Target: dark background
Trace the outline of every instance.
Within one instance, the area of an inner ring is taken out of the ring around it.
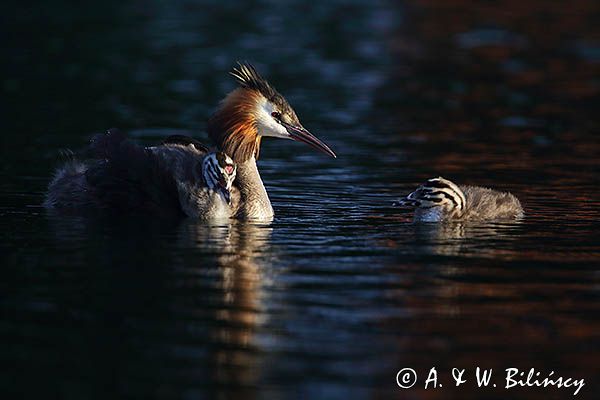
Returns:
[[[0,230],[2,257],[0,351],[2,396],[8,398],[263,398],[571,398],[573,389],[501,389],[503,368],[514,367],[587,380],[579,398],[597,398],[599,369],[599,200],[600,8],[597,1],[426,1],[236,2],[174,1],[33,2],[5,6],[2,15],[2,121],[0,179]],[[306,127],[334,148],[339,159],[328,159],[299,144],[265,139],[259,164],[277,216],[269,226],[246,224],[210,227],[191,221],[165,224],[151,219],[100,221],[47,215],[39,204],[63,148],[82,149],[91,135],[117,125],[142,143],[153,143],[172,133],[190,134],[205,141],[205,120],[235,83],[227,74],[237,60],[249,60],[289,99]],[[389,207],[394,199],[413,190],[423,179],[440,175],[455,181],[509,190],[520,198],[528,215],[522,222],[478,225],[421,226],[411,224],[410,215]],[[499,388],[477,389],[472,380],[459,389],[451,388],[450,369],[494,368]],[[397,370],[414,367],[421,379],[413,389],[403,391],[394,383]],[[434,365],[445,388],[424,391],[422,378]]]

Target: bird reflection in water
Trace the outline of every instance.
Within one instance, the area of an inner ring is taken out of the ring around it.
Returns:
[[[207,316],[213,320],[209,335],[209,342],[213,345],[210,350],[211,378],[213,384],[229,386],[223,390],[237,387],[248,388],[257,382],[257,353],[255,345],[255,332],[263,322],[263,306],[262,301],[265,297],[263,290],[264,282],[269,280],[262,277],[265,262],[261,258],[262,254],[271,253],[270,244],[272,228],[267,225],[262,225],[235,221],[226,226],[208,226],[195,223],[181,225],[179,240],[186,242],[180,244],[182,248],[198,248],[216,251],[218,268],[213,283],[221,299],[215,299],[216,304],[212,308],[212,316]],[[199,298],[206,294],[198,292]]]
[[[112,378],[115,385],[107,389],[113,397],[132,391],[131,383],[113,378],[127,375],[132,371],[146,380],[134,389],[141,392],[171,394],[183,390],[209,392],[211,398],[231,394],[252,398],[258,379],[260,356],[256,344],[256,333],[264,322],[264,288],[270,280],[265,278],[274,255],[271,243],[272,227],[235,221],[227,225],[209,226],[188,220],[170,224],[140,219],[104,222],[100,220],[49,218],[56,255],[50,255],[46,263],[57,266],[48,287],[61,288],[60,280],[78,281],[84,290],[48,292],[47,301],[52,309],[63,310],[70,323],[69,335],[83,340],[64,341],[64,352],[71,354],[86,354],[90,365],[111,365],[110,371],[94,370],[98,382]],[[87,244],[87,251],[73,254],[68,250]],[[150,378],[161,376],[160,387]],[[72,264],[85,266],[80,268],[69,268]]]
[[[381,235],[380,240],[375,244],[388,248],[397,248],[401,255],[432,255],[497,258],[508,260],[517,255],[508,244],[518,240],[523,229],[524,219],[501,221],[473,221],[413,222],[412,212],[401,212],[389,217],[374,221],[383,225],[390,224],[392,230]]]
[[[503,250],[506,244],[518,239],[518,230],[521,229],[522,221],[518,220],[509,222],[495,223],[451,222],[440,224],[413,224],[414,234],[420,245],[420,251],[430,254],[450,256],[483,257],[487,258],[498,257],[502,259],[511,259],[511,252]]]

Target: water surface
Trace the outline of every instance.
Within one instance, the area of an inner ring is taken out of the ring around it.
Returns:
[[[451,389],[450,368],[531,368],[587,380],[579,397],[597,398],[599,371],[599,155],[598,7],[586,1],[572,1],[569,13],[545,2],[501,2],[502,13],[490,6],[450,6],[445,2],[387,3],[333,2],[310,6],[301,2],[249,2],[239,6],[212,2],[131,2],[84,6],[38,4],[18,8],[8,25],[15,38],[2,46],[11,59],[2,87],[8,113],[2,140],[1,198],[2,290],[2,386],[10,395],[62,398],[156,397],[161,398],[388,398],[569,398],[573,390],[495,389]],[[227,72],[236,60],[251,60],[293,104],[305,126],[333,147],[339,158],[331,160],[298,143],[264,139],[259,166],[276,212],[274,223],[207,226],[188,220],[173,223],[135,219],[104,221],[48,216],[39,205],[61,148],[82,148],[92,134],[118,125],[142,143],[154,143],[166,134],[185,133],[204,139],[204,122],[219,100],[235,86]],[[475,224],[414,225],[409,214],[390,207],[392,202],[428,178],[440,175],[463,184],[490,186],[515,193],[523,203],[527,216],[520,222]],[[445,389],[424,391],[422,379],[412,390],[401,391],[394,380],[398,369],[414,367],[421,377],[435,365]]]

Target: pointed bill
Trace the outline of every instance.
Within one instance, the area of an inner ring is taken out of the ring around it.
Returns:
[[[301,126],[295,126],[290,124],[282,123],[285,127],[291,139],[304,143],[333,157],[333,158],[337,158],[336,154],[323,142],[313,135],[307,130]]]

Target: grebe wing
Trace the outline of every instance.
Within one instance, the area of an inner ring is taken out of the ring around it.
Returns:
[[[192,145],[199,151],[205,153],[209,153],[210,151],[209,147],[205,145],[199,141],[189,136],[181,135],[171,135],[163,140],[161,143],[162,145],[173,144],[177,144],[185,146]]]
[[[176,182],[170,170],[165,167],[161,159],[151,151],[128,140],[126,136],[117,129],[111,129],[105,134],[97,135],[93,138],[90,146],[96,160],[91,162],[86,174],[86,178],[96,196],[105,207],[118,211],[150,213],[157,215],[174,216],[183,214],[180,206]]]

